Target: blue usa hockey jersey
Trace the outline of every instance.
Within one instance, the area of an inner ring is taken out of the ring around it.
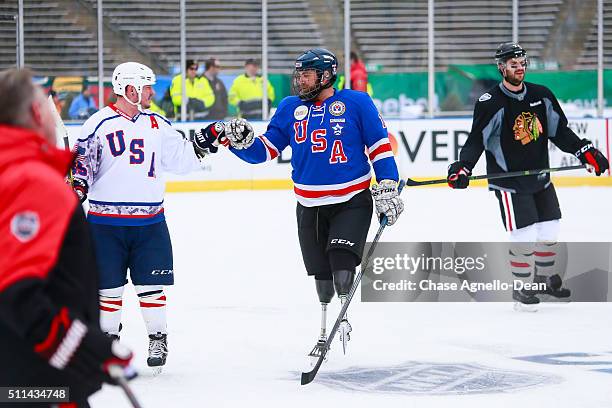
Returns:
[[[321,103],[305,102],[294,96],[284,98],[279,105],[264,134],[256,138],[252,146],[245,150],[230,149],[235,155],[250,163],[260,163],[274,159],[290,144],[292,150],[292,177],[297,200],[303,205],[308,207],[345,202],[358,193],[370,187],[371,179],[371,163],[378,181],[385,179],[398,180],[399,176],[385,124],[368,94],[350,90],[334,90],[334,95]]]

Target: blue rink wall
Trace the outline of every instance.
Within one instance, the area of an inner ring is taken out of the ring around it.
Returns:
[[[472,118],[387,120],[386,124],[388,129],[401,176],[420,179],[445,177],[448,165],[456,159],[470,131]],[[202,164],[202,171],[181,176],[166,174],[168,192],[244,190],[258,190],[289,189],[293,187],[290,177],[291,173],[291,149],[287,148],[277,159],[263,164],[251,165],[243,162],[225,149],[220,149],[219,153],[206,158]],[[606,156],[610,161],[610,141],[609,131],[612,119],[582,119],[570,119],[569,125],[579,137],[590,139]],[[603,176],[597,178],[583,170],[555,173],[553,178],[556,186],[612,186],[612,178],[609,171]],[[549,149],[551,167],[560,167],[581,164],[573,155],[562,152],[551,143]],[[172,125],[184,135],[189,135],[206,126],[210,122],[177,122]],[[78,139],[81,125],[69,125],[68,129],[71,145]],[[253,121],[256,134],[262,134],[265,130],[268,122],[262,121]],[[485,170],[484,153],[473,172],[481,175]],[[486,186],[485,180],[471,183],[476,186]]]

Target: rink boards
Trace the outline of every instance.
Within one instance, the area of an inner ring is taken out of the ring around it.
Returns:
[[[468,135],[471,127],[472,118],[455,118],[451,119],[428,119],[386,120],[387,127],[402,177],[421,178],[425,179],[445,177],[448,165],[458,159],[458,154]],[[287,148],[280,157],[270,162],[257,165],[251,165],[243,162],[225,149],[204,161],[202,171],[181,176],[166,174],[169,191],[211,191],[245,189],[287,189],[293,187],[290,180],[291,170],[291,149]],[[579,137],[589,139],[610,159],[609,127],[611,119],[571,119],[569,125]],[[556,186],[598,185],[612,186],[612,179],[609,172],[603,177],[595,177],[582,170],[554,173]],[[551,142],[549,149],[551,167],[559,167],[580,164],[576,158],[559,150]],[[178,122],[173,125],[178,131],[186,135],[191,134],[206,126],[209,122]],[[71,144],[79,137],[81,125],[68,126]],[[268,122],[254,121],[253,125],[257,134],[262,134],[265,130]],[[484,153],[473,172],[477,174],[485,173]],[[485,186],[484,182],[473,184]]]

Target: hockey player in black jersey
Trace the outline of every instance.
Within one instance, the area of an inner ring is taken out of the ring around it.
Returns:
[[[548,140],[565,152],[573,154],[592,172],[599,176],[609,168],[608,159],[588,140],[579,138],[568,126],[568,121],[553,93],[546,87],[524,81],[528,63],[527,53],[518,43],[507,42],[500,45],[495,54],[496,65],[503,79],[479,98],[475,105],[472,128],[467,140],[460,153],[460,160],[449,165],[447,181],[450,187],[456,189],[466,188],[473,168],[484,151],[486,156],[487,173],[494,173],[549,168]],[[558,297],[569,297],[570,291],[561,287],[561,280],[554,270],[559,222],[561,214],[555,190],[548,174],[497,179],[489,181],[489,189],[494,191],[498,199],[503,222],[513,244],[510,253],[511,269],[515,279],[548,283],[546,293]],[[525,291],[514,291],[513,299],[525,304],[539,303],[536,293]]]

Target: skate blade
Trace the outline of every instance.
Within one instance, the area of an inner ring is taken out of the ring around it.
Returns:
[[[158,366],[154,367],[151,367],[151,372],[153,376],[157,376],[161,374],[163,370],[163,366]]]
[[[346,355],[346,351],[348,342],[350,339],[350,337],[349,332],[346,332],[342,329],[339,330],[340,334],[339,337],[342,344],[343,354]]]
[[[519,312],[524,312],[533,313],[538,311],[538,309],[536,305],[527,305],[520,302],[515,302],[513,307],[514,311]]]

